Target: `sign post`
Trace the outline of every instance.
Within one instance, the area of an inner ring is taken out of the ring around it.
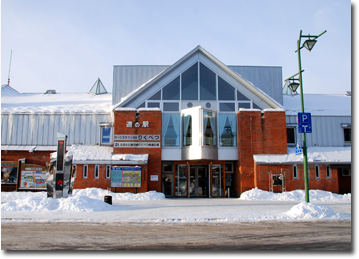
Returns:
[[[60,198],[63,196],[64,178],[64,161],[66,149],[66,142],[67,136],[63,134],[59,133],[57,133],[57,157],[56,166],[55,183],[54,198]]]
[[[299,133],[312,133],[311,113],[298,113],[298,127]]]

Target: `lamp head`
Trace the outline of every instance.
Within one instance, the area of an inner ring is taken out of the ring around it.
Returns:
[[[298,82],[294,81],[293,81],[289,83],[288,88],[294,93],[296,93],[296,91],[300,84]]]
[[[317,41],[313,39],[309,39],[307,40],[303,43],[303,45],[304,47],[309,50],[310,53],[312,49]]]

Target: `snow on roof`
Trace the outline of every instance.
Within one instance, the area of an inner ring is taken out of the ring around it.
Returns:
[[[320,115],[343,116],[351,116],[351,96],[343,95],[312,94],[304,94],[304,104],[305,112],[309,112],[313,115]],[[297,115],[301,110],[301,102],[300,95],[295,95],[291,96],[287,95],[283,95],[283,106],[285,107],[287,115]]]
[[[113,146],[86,146],[72,145],[66,154],[66,156],[73,156],[73,164],[91,164],[99,162],[105,162],[112,164],[146,164],[148,160],[148,154],[113,154]],[[56,155],[56,152],[51,155],[54,156]]]
[[[308,163],[351,163],[351,147],[308,147],[307,150]],[[261,154],[253,155],[255,163],[260,164],[288,164],[303,163],[303,155],[296,155],[295,148],[288,148],[288,154],[263,155]]]
[[[19,92],[10,86],[8,85],[2,85],[1,88],[1,96],[12,96],[16,95],[15,96],[20,94]]]
[[[110,106],[111,108],[112,95],[108,94],[94,95],[86,93],[61,93],[51,94],[29,93],[20,94],[9,96],[2,96],[1,101],[1,112],[4,113],[66,113],[70,112],[81,113],[107,113],[111,111]]]

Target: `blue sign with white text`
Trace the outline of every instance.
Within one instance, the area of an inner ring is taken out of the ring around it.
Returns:
[[[311,113],[298,113],[298,127],[299,133],[312,133]]]

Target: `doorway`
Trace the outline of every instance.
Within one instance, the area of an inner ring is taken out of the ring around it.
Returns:
[[[208,166],[202,165],[191,165],[190,168],[190,176],[189,191],[190,197],[209,197],[209,193],[208,172]]]

